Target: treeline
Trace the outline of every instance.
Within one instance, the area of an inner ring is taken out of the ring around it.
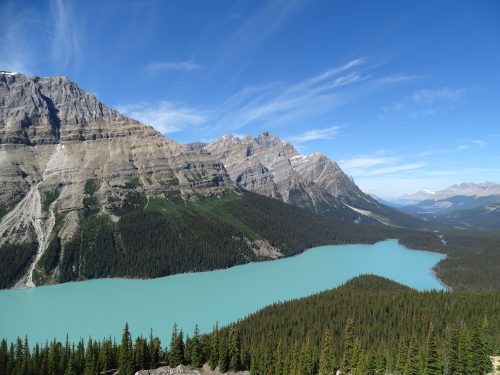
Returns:
[[[402,243],[411,248],[441,252],[446,254],[447,258],[441,261],[436,265],[435,270],[440,279],[455,290],[500,290],[500,231],[478,231],[452,230],[442,230],[443,237],[446,242],[444,245],[432,232],[417,232],[403,231],[399,237]]]
[[[132,192],[122,206],[116,208],[115,213],[121,217],[117,224],[106,215],[101,214],[90,206],[81,217],[79,229],[71,241],[64,245],[58,273],[60,282],[105,277],[137,277],[150,278],[180,273],[218,269],[258,260],[247,240],[265,239],[287,256],[296,254],[310,247],[328,244],[361,243],[372,243],[390,237],[390,231],[369,225],[356,225],[323,217],[273,199],[246,192],[239,194],[230,191],[221,197],[202,197],[194,201],[185,201],[176,196],[149,199]],[[53,268],[53,262],[49,262],[47,269]]]
[[[37,241],[32,241],[22,244],[8,244],[0,247],[0,289],[8,288],[14,285],[17,280],[22,277],[34,257],[35,257],[38,245]]]
[[[174,326],[169,346],[162,349],[160,340],[151,334],[149,340],[139,336],[134,341],[126,323],[120,344],[107,338],[102,341],[88,340],[86,346],[82,339],[76,346],[67,340],[65,344],[55,341],[41,346],[37,344],[31,349],[27,338],[9,344],[4,339],[0,344],[0,375],[93,375],[113,373],[118,370],[119,374],[132,375],[138,370],[156,368],[162,365],[168,365],[173,368],[181,364],[200,369],[206,362],[212,370],[217,368],[222,373],[229,371],[249,370],[251,375],[333,375],[338,369],[344,374],[377,375],[387,374],[414,375],[464,374],[471,375],[483,375],[493,370],[491,360],[492,348],[486,321],[471,332],[463,327],[452,329],[447,345],[439,346],[434,326],[430,323],[424,340],[420,342],[414,332],[408,340],[402,337],[397,347],[391,348],[383,346],[373,350],[363,348],[357,336],[353,321],[348,319],[341,337],[334,337],[329,329],[325,329],[318,345],[313,344],[319,337],[307,337],[288,346],[280,339],[276,347],[260,345],[251,348],[250,352],[242,352],[238,326],[234,325],[221,331],[216,326],[210,335],[201,336],[196,326],[193,336],[184,340],[183,333]],[[341,345],[341,352],[338,356],[334,348]]]

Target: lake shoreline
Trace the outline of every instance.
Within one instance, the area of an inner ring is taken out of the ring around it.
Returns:
[[[223,268],[216,268],[208,270],[198,271],[192,271],[176,273],[162,276],[152,277],[105,277],[71,281],[60,283],[54,283],[38,285],[34,287],[13,287],[4,289],[0,289],[0,294],[4,291],[14,291],[31,290],[35,289],[75,283],[90,282],[101,280],[105,280],[144,281],[161,279],[181,275],[189,275],[203,273],[226,270],[247,265],[264,263],[294,258],[311,250],[318,248],[334,246],[371,246],[388,241],[397,241],[398,244],[407,250],[440,255],[446,258],[447,254],[436,251],[415,249],[411,248],[400,242],[400,239],[396,238],[387,238],[379,241],[364,243],[353,243],[333,244],[314,246],[315,247],[305,249],[296,254],[273,259],[265,259],[238,264]],[[452,290],[452,288],[443,282],[434,271],[434,266],[431,270],[432,276],[445,287],[450,290]]]

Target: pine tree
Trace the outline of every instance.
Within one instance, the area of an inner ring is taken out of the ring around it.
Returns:
[[[160,348],[161,344],[159,338],[155,337],[153,337],[153,331],[151,328],[150,333],[148,350],[149,352],[149,368],[155,368],[158,364],[160,361]]]
[[[119,352],[119,360],[118,367],[120,375],[129,375],[133,374],[133,359],[131,334],[130,333],[128,323],[126,323],[123,330],[122,339]]]
[[[72,352],[69,356],[64,373],[64,375],[75,375],[76,373],[74,367],[74,357]]]
[[[48,361],[49,367],[48,371],[49,375],[59,375],[60,354],[60,350],[59,343],[58,344],[55,340],[50,344]]]
[[[273,375],[283,375],[286,370],[285,369],[285,362],[283,350],[283,341],[280,339],[276,348],[274,355],[274,361],[273,359],[274,366],[273,371]]]
[[[406,365],[406,361],[408,354],[408,348],[405,341],[403,337],[401,337],[399,341],[397,355],[397,357],[395,365],[395,370],[397,374],[403,374]]]
[[[352,319],[348,319],[344,330],[342,352],[341,365],[340,367],[342,372],[346,374],[352,371],[353,366],[354,336],[354,325]]]
[[[300,367],[302,375],[315,375],[316,371],[316,364],[310,338],[309,339],[309,335],[306,339],[302,348]]]
[[[437,346],[435,331],[432,324],[430,322],[426,340],[425,356],[426,356],[425,360],[424,375],[438,375],[442,374],[441,367],[439,361],[438,347]]]
[[[319,362],[319,375],[332,375],[334,372],[335,362],[333,346],[332,337],[330,329],[326,329],[323,335],[321,346],[321,352]]]
[[[217,367],[219,360],[219,331],[218,322],[217,322],[213,329],[212,334],[210,340],[210,348],[209,367],[213,370]]]
[[[420,375],[420,364],[419,349],[415,332],[411,338],[408,350],[407,358],[404,373],[404,375]]]
[[[102,345],[102,349],[99,354],[99,363],[103,373],[107,373],[112,367],[112,344],[110,338],[109,340],[105,340]]]
[[[27,337],[26,335],[23,346],[22,360],[21,367],[19,375],[30,375],[31,373],[31,359],[29,346]]]
[[[3,338],[0,344],[0,374],[7,374],[8,360],[8,348],[7,341]]]
[[[259,372],[258,366],[258,362],[257,355],[254,348],[254,350],[251,351],[250,364],[250,371],[249,369],[250,375],[261,375]]]
[[[190,362],[192,366],[198,368],[202,367],[203,363],[202,362],[202,355],[201,351],[202,351],[200,342],[198,325],[196,323],[195,327],[193,337],[191,341],[191,345]]]
[[[380,375],[384,375],[387,371],[387,358],[385,354],[383,353],[379,356],[378,357],[376,363],[376,373]]]
[[[463,326],[460,331],[460,348],[459,352],[460,352],[459,356],[461,363],[462,374],[467,375],[474,375],[476,370],[474,364],[474,350],[473,350],[471,338],[464,326]]]
[[[229,368],[229,351],[228,347],[227,338],[223,335],[221,335],[219,339],[219,359],[218,364],[220,373],[221,372],[227,372]]]
[[[232,371],[239,371],[241,367],[241,340],[239,332],[237,328],[233,326],[230,330],[229,337],[229,369]]]
[[[369,353],[368,353],[365,360],[365,371],[361,373],[368,375],[376,375],[377,366],[377,362],[375,357],[373,354]]]
[[[461,362],[460,353],[460,338],[459,331],[457,328],[453,327],[450,334],[450,340],[448,354],[448,366],[450,374],[459,375],[463,375],[463,370]]]
[[[479,375],[483,375],[487,373],[492,371],[492,364],[490,359],[491,349],[489,349],[488,334],[488,324],[486,319],[482,325],[477,327],[474,330],[472,337],[472,349],[471,354],[472,358],[473,366],[475,373]]]
[[[175,322],[172,331],[170,346],[169,357],[169,363],[170,367],[176,367],[184,362],[184,347],[183,334],[182,329],[179,333],[178,329],[177,324]]]
[[[95,358],[96,354],[95,355],[92,339],[89,339],[88,342],[85,357],[84,375],[96,375],[98,374],[98,370],[96,364]]]

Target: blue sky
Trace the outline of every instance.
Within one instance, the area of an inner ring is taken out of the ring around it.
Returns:
[[[335,1],[305,0],[235,1],[231,0],[165,1],[43,1],[1,0],[0,5],[0,69],[21,72],[31,75],[66,75],[107,104],[150,125],[178,142],[208,141],[227,133],[256,135],[266,130],[293,142],[302,153],[322,152],[339,163],[364,190],[388,197],[423,189],[439,189],[458,182],[500,181],[500,1]]]

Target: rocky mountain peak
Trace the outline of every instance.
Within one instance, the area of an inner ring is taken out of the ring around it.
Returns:
[[[3,104],[0,108],[0,143],[26,144],[28,145],[57,143],[68,140],[83,139],[105,133],[110,130],[110,125],[120,122],[133,122],[114,110],[101,103],[95,96],[82,90],[78,85],[66,77],[59,76],[51,77],[30,77],[19,73],[13,74],[2,73],[0,77],[0,98]]]
[[[264,132],[255,138],[248,136],[241,138],[230,135],[226,135],[208,144],[205,148],[215,157],[223,162],[233,181],[243,188],[321,213],[354,221],[359,220],[360,214],[365,216],[365,220],[370,220],[374,217],[382,217],[386,214],[390,216],[395,213],[382,205],[359,189],[351,178],[344,173],[337,163],[321,153],[317,152],[307,156],[300,154],[293,145],[268,132]]]

